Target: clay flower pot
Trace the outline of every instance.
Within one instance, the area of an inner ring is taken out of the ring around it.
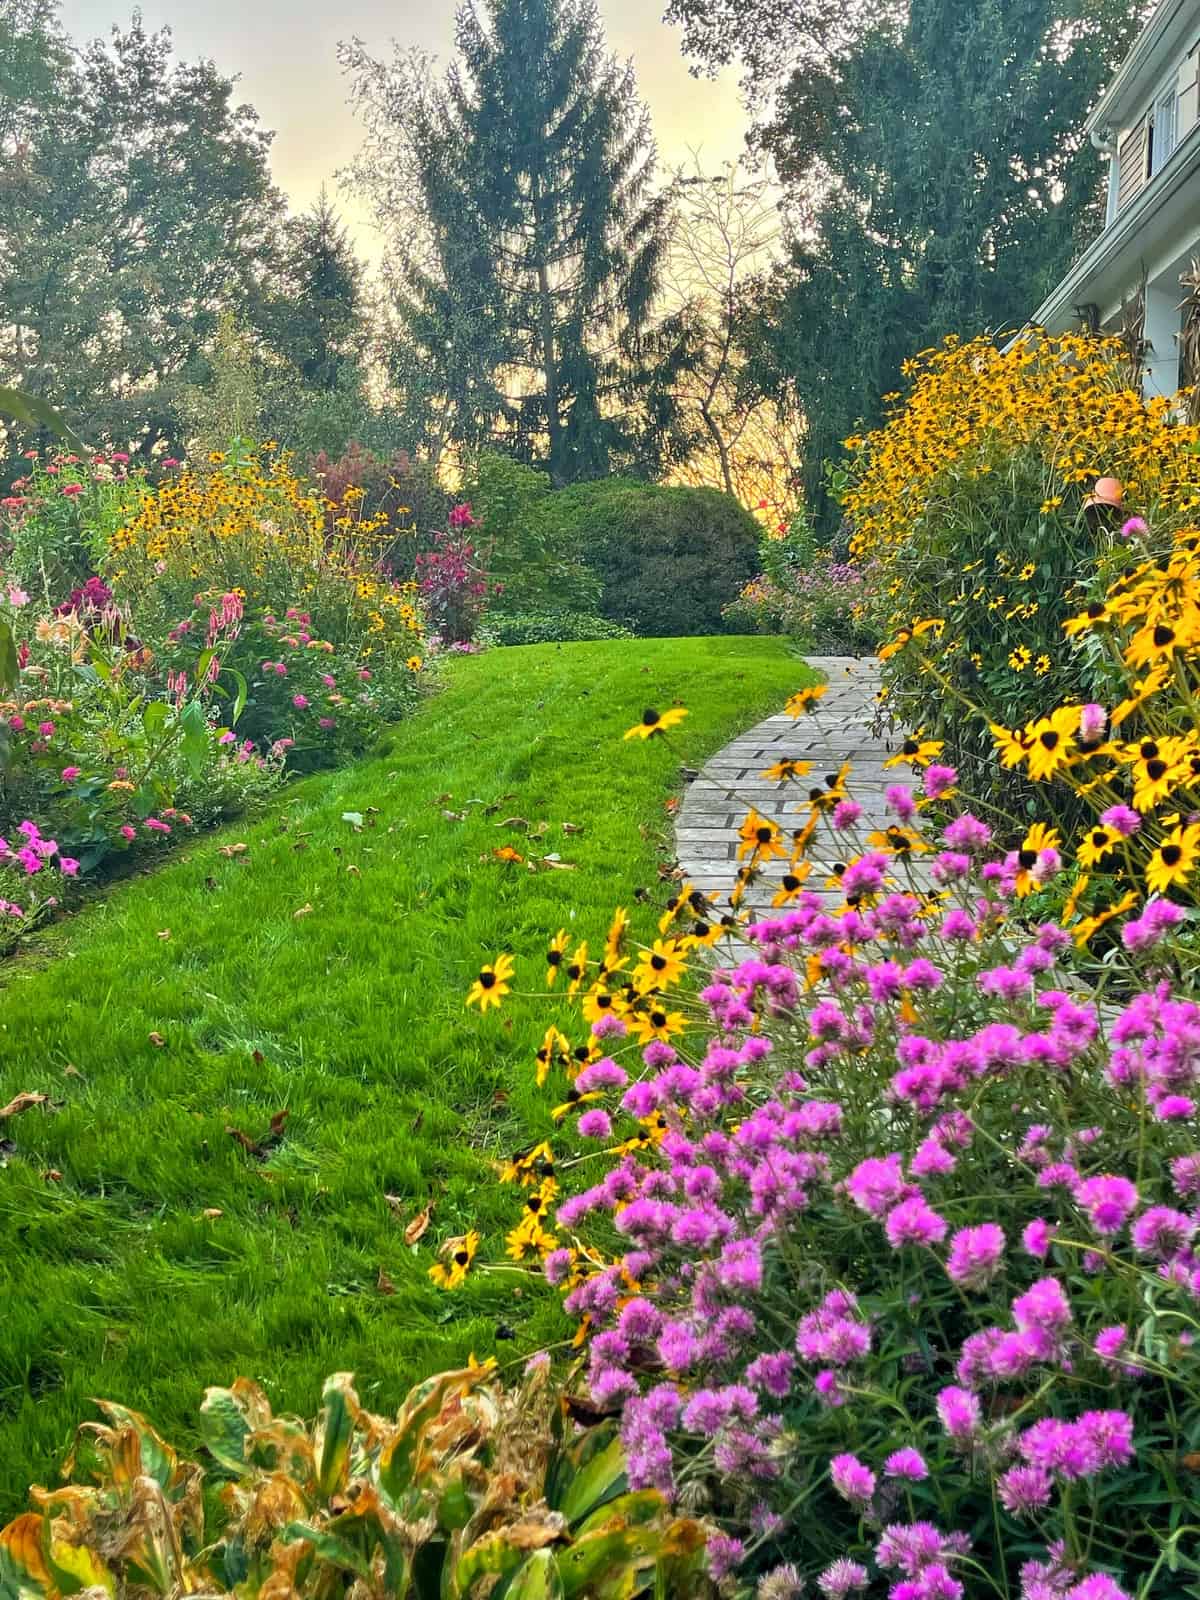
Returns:
[[[1119,480],[1108,476],[1097,479],[1092,495],[1083,501],[1083,509],[1090,523],[1113,516],[1121,510],[1123,497],[1123,487]]]

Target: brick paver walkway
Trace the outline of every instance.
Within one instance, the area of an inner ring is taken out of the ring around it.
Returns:
[[[769,717],[730,742],[711,759],[687,790],[676,818],[676,846],[679,863],[694,886],[705,892],[716,889],[725,899],[735,884],[738,829],[750,806],[794,828],[801,822],[794,803],[848,760],[854,764],[848,792],[864,807],[863,821],[885,826],[884,792],[889,783],[906,779],[907,772],[883,772],[890,746],[870,733],[880,669],[875,659],[813,657],[810,664],[825,675],[830,687],[814,712],[797,720],[782,713]],[[748,909],[768,907],[787,865],[777,861],[764,868],[761,879],[752,886],[743,902]],[[812,779],[795,784],[768,781],[761,771],[786,757],[813,761]],[[807,886],[821,893],[824,882],[816,871]]]

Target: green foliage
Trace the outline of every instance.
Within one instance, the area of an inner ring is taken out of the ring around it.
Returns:
[[[614,467],[653,458],[670,408],[636,421],[634,400],[651,382],[645,345],[666,239],[667,199],[652,189],[654,150],[647,112],[638,99],[631,67],[610,56],[592,0],[469,0],[457,13],[457,58],[443,80],[431,80],[429,62],[404,56],[385,67],[354,46],[342,54],[369,132],[357,175],[394,239],[399,312],[414,354],[434,386],[450,437],[474,447],[497,443],[548,470],[555,486],[601,476]]]
[[[1123,56],[1149,5],[1117,0],[887,0],[869,5],[820,0],[800,8],[770,0],[673,0],[668,15],[684,24],[686,45],[711,65],[742,56],[756,104],[767,108],[758,132],[786,188],[806,211],[807,225],[794,241],[790,265],[763,291],[755,378],[769,393],[796,394],[810,426],[805,455],[805,498],[832,532],[837,511],[825,494],[824,462],[861,423],[879,420],[882,395],[898,387],[903,359],[954,330],[968,334],[1023,323],[1102,223],[1102,168],[1078,127]]]
[[[356,1593],[379,1600],[469,1600],[504,1580],[508,1594],[582,1599],[705,1590],[703,1526],[671,1515],[659,1494],[625,1492],[624,1461],[611,1426],[587,1433],[566,1422],[544,1360],[516,1390],[502,1388],[488,1364],[438,1374],[411,1390],[393,1421],[364,1411],[348,1373],[335,1373],[324,1382],[322,1411],[313,1425],[274,1415],[264,1390],[246,1378],[207,1393],[200,1413],[205,1442],[231,1481],[222,1488],[219,1513],[206,1520],[200,1465],[180,1458],[139,1413],[101,1401],[107,1423],[83,1425],[67,1468],[71,1481],[57,1491],[32,1490],[35,1507],[0,1532],[0,1596],[7,1600],[58,1600],[85,1587],[109,1594],[146,1593],[168,1600],[197,1590],[247,1600],[283,1589],[302,1600],[326,1600],[353,1582]]]
[[[480,643],[500,646],[633,638],[630,630],[600,615],[570,611],[521,612],[512,614],[492,611],[486,624],[480,631]]]
[[[796,660],[775,640],[701,640],[530,647],[446,660],[444,691],[388,736],[388,753],[287,787],[266,817],[189,845],[154,873],[137,875],[56,927],[7,978],[0,1044],[0,1105],[27,1089],[49,1093],[57,1111],[8,1118],[0,1229],[8,1305],[0,1324],[0,1524],[23,1506],[29,1480],[46,1482],[90,1396],[117,1393],[195,1455],[195,1407],[202,1385],[232,1371],[254,1374],[278,1412],[308,1413],[327,1371],[353,1367],[370,1409],[394,1414],[411,1382],[493,1351],[508,1359],[570,1334],[552,1293],[515,1271],[475,1272],[452,1295],[436,1289],[426,1274],[434,1249],[454,1234],[511,1226],[511,1191],[497,1185],[490,1161],[554,1132],[531,1068],[547,1021],[541,1013],[483,1029],[462,1004],[483,950],[540,947],[543,929],[577,913],[606,925],[613,897],[630,906],[670,844],[664,805],[683,761],[697,766],[748,721],[776,709],[797,684]],[[679,700],[692,712],[680,729],[621,760],[621,735],[643,706]],[[574,871],[505,866],[491,852],[506,841],[534,860],[556,851]],[[430,1231],[414,1251],[403,1228],[432,1199]],[[538,842],[499,824],[516,815],[551,827]],[[261,1147],[273,1115],[289,1110],[284,1138]],[[501,1037],[531,1069],[513,1074],[499,1046]],[[225,1129],[242,1130],[261,1150],[249,1154]]]
[[[716,489],[669,488],[625,480],[612,480],[597,485],[581,485],[556,495],[548,515],[561,536],[576,541],[602,583],[601,611],[606,617],[645,636],[694,635],[726,631],[721,609],[734,598],[756,570],[759,524],[737,502]]]
[[[0,419],[7,417],[33,431],[44,429],[63,441],[70,449],[82,452],[87,448],[70,427],[65,418],[40,397],[12,388],[0,387]]]
[[[485,451],[472,468],[465,496],[481,526],[477,542],[487,550],[489,575],[497,590],[490,610],[501,616],[555,610],[594,613],[601,595],[598,579],[585,563],[585,547],[579,530],[566,526],[555,516],[549,477],[500,454]]]
[[[140,20],[78,50],[68,40],[49,6],[0,0],[0,164],[5,174],[0,199],[0,380],[50,400],[90,439],[177,440],[176,385],[196,377],[196,361],[226,309],[253,324],[274,264],[281,198],[269,181],[267,136],[251,109],[234,101],[232,84],[211,62],[181,63],[172,58],[169,34],[148,32]]]

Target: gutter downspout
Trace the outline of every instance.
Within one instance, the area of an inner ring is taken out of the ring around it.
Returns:
[[[1119,154],[1111,127],[1105,126],[1100,129],[1092,129],[1090,133],[1090,142],[1095,150],[1109,159],[1108,189],[1106,211],[1106,227],[1112,223],[1116,216],[1119,187]]]

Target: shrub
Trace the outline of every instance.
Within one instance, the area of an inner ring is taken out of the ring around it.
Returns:
[[[552,493],[548,476],[497,453],[483,453],[468,471],[465,495],[474,510],[495,592],[489,609],[501,615],[558,610],[591,613],[598,608],[600,589],[598,580],[585,561],[586,552],[581,532],[555,516],[560,496]]]
[[[395,577],[406,581],[414,576],[416,554],[426,547],[433,532],[444,528],[452,501],[438,483],[435,470],[427,464],[414,461],[406,450],[396,450],[385,460],[353,440],[336,460],[323,451],[309,460],[308,474],[324,495],[327,539],[334,541],[366,520],[375,527],[379,562]]]
[[[857,654],[873,650],[879,642],[870,614],[872,568],[837,559],[834,553],[818,546],[807,519],[801,514],[782,537],[767,535],[760,544],[760,571],[722,613],[730,624],[753,632],[790,634],[804,648],[829,654]]]
[[[979,794],[996,788],[988,720],[1017,727],[1050,702],[1097,699],[1096,656],[1063,637],[1064,622],[1106,584],[1106,566],[1120,559],[1114,528],[1131,512],[1175,524],[1196,498],[1195,450],[1200,429],[1174,423],[1168,400],[1145,401],[1124,373],[1120,343],[1071,335],[999,351],[986,339],[946,346],[908,365],[913,387],[882,428],[859,441],[841,492],[858,552],[876,562],[876,617],[885,643],[887,700],[900,727],[923,726],[949,743],[951,753]],[[1093,480],[1102,473],[1123,480],[1128,505],[1120,515],[1087,506]],[[964,695],[979,714],[962,716]]]
[[[495,588],[487,568],[488,551],[479,549],[474,531],[478,524],[468,503],[454,508],[450,514],[450,528],[435,535],[432,548],[416,557],[416,570],[420,592],[432,624],[442,645],[452,647],[470,644]]]
[[[593,956],[560,934],[550,945],[549,982],[564,968],[591,1037],[577,1047],[557,1014],[536,1067],[564,1131],[509,1161],[501,1177],[522,1186],[527,1204],[508,1242],[510,1257],[540,1259],[587,1339],[592,1403],[620,1407],[631,1482],[708,1513],[722,1528],[709,1544],[711,1571],[730,1595],[848,1595],[886,1583],[894,1600],[994,1592],[1030,1599],[1117,1600],[1151,1591],[1165,1566],[1194,1583],[1200,1566],[1186,1540],[1191,1492],[1181,1470],[1200,1429],[1200,1393],[1191,1332],[1200,1291],[1195,1205],[1200,1189],[1200,1006],[1187,996],[1196,961],[1174,938],[1182,911],[1157,900],[1123,927],[1101,1003],[1080,983],[1073,934],[1022,914],[1058,858],[1040,824],[1008,853],[956,795],[956,774],[930,740],[904,757],[922,772],[920,784],[890,787],[887,822],[867,821],[845,769],[785,819],[750,813],[742,831],[743,880],[781,870],[773,910],[741,930],[715,973],[705,957],[725,931],[709,898],[678,886],[646,944],[632,948],[623,912]],[[480,975],[480,1004],[502,1003],[515,977],[507,956]],[[805,888],[807,872],[842,901]]]
[[[0,1531],[0,1571],[12,1593],[43,1600],[84,1590],[111,1595],[241,1595],[283,1592],[308,1600],[348,1594],[391,1600],[439,1600],[496,1593],[498,1583],[512,1599],[568,1594],[586,1600],[647,1594],[702,1594],[704,1530],[694,1521],[668,1515],[659,1496],[626,1491],[622,1453],[610,1427],[582,1430],[565,1420],[544,1359],[533,1363],[520,1388],[501,1387],[491,1362],[437,1375],[412,1390],[393,1421],[364,1411],[346,1373],[327,1379],[316,1425],[273,1414],[263,1389],[243,1377],[229,1389],[208,1389],[200,1411],[201,1431],[224,1485],[207,1505],[201,1465],[180,1457],[141,1415],[115,1403],[100,1403],[106,1422],[83,1424],[66,1466],[71,1481],[59,1490],[32,1489],[34,1508]]]
[[[559,642],[576,642],[610,639],[626,639],[634,637],[629,630],[599,615],[565,611],[532,612],[508,614],[502,611],[491,613],[480,634],[485,642],[502,646]]]
[[[601,614],[643,636],[662,636],[727,632],[721,612],[755,573],[759,525],[737,502],[715,489],[665,488],[620,479],[574,487],[555,494],[548,515],[565,536],[576,541],[602,584]]]

